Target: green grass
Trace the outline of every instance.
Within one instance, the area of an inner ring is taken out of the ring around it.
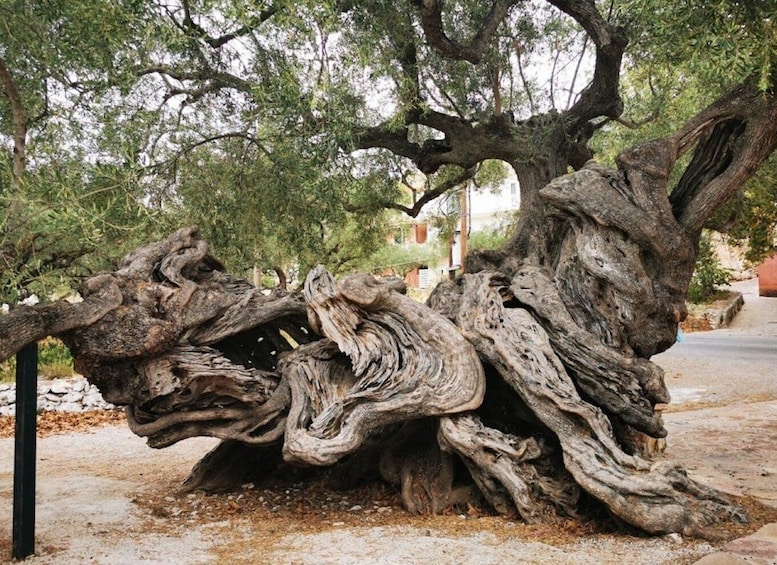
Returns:
[[[55,338],[49,337],[38,343],[38,370],[39,378],[46,379],[66,378],[72,376],[74,372],[72,356],[66,346],[59,340]],[[8,383],[15,382],[15,378],[16,362],[14,356],[12,358],[0,364],[0,383]]]

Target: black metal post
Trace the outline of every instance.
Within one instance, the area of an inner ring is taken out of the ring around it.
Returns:
[[[16,401],[13,512],[12,554],[14,559],[23,559],[34,553],[35,509],[36,441],[37,399],[37,361],[38,353],[37,342],[27,346],[16,355]]]

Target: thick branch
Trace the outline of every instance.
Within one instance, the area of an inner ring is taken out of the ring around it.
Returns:
[[[677,146],[678,155],[694,141],[703,137],[704,141],[698,143],[694,157],[685,176],[671,196],[679,221],[689,233],[697,233],[722,205],[739,190],[771,154],[777,146],[777,96],[759,91],[754,80],[749,80],[701,113],[671,139]]]
[[[206,67],[194,70],[183,69],[163,64],[146,67],[135,68],[135,75],[140,76],[157,74],[169,77],[182,83],[189,81],[205,83],[195,89],[171,88],[173,95],[182,94],[201,96],[207,92],[227,88],[231,88],[249,94],[253,91],[251,83],[230,73]]]
[[[281,370],[292,388],[292,403],[289,414],[284,449],[285,459],[320,465],[330,464],[358,448],[372,431],[393,423],[420,417],[472,410],[481,404],[485,390],[485,379],[482,367],[474,350],[451,323],[417,302],[395,291],[387,284],[367,275],[355,275],[337,283],[319,266],[307,276],[305,287],[311,325],[316,332],[330,338],[298,349],[282,360]]]
[[[525,523],[551,522],[557,519],[557,511],[574,516],[580,493],[579,488],[566,473],[557,478],[548,474],[551,465],[546,462],[547,452],[542,443],[533,438],[520,438],[483,425],[479,418],[471,414],[465,414],[441,418],[438,439],[443,447],[459,455],[463,460],[479,489],[500,514],[509,514],[515,507]]]
[[[413,0],[421,17],[421,25],[424,31],[427,41],[431,47],[447,58],[455,60],[464,60],[477,65],[482,59],[490,45],[491,40],[512,6],[518,3],[522,0],[495,0],[474,36],[465,43],[460,42],[450,38],[443,29],[442,16],[442,3],[437,0]]]
[[[244,367],[227,359],[217,350],[207,347],[178,346],[166,354],[139,362],[138,369],[145,397],[139,396],[127,412],[130,428],[139,436],[148,437],[150,447],[164,447],[191,436],[211,436],[237,440],[251,444],[265,444],[275,442],[282,436],[285,423],[285,414],[289,401],[288,387],[279,387],[279,377],[272,373]]]
[[[107,275],[90,278],[86,285],[90,292],[82,302],[73,304],[63,301],[59,301],[46,306],[31,307],[19,306],[6,315],[0,315],[0,361],[4,361],[28,344],[50,335],[56,335],[77,328],[90,326],[118,307],[122,301],[122,294],[112,277]]]
[[[398,129],[387,124],[365,129],[355,135],[356,148],[364,149],[378,147],[385,148],[412,160],[424,174],[432,174],[445,165],[454,165],[468,169],[487,159],[499,159],[511,162],[521,155],[528,159],[533,149],[529,141],[536,127],[536,121],[514,124],[510,113],[504,113],[487,121],[476,123],[439,112],[432,111],[424,112],[409,112],[404,118],[405,127]],[[422,145],[408,141],[408,125],[413,122],[445,133],[444,139],[426,139]],[[527,139],[525,143],[520,142],[522,135]]]
[[[575,138],[583,129],[589,120],[601,116],[616,118],[623,112],[623,105],[619,93],[619,86],[621,62],[628,40],[625,30],[610,24],[605,20],[592,0],[547,0],[552,4],[570,16],[581,25],[596,46],[596,58],[594,74],[591,84],[582,91],[577,101],[564,115],[568,134]]]
[[[506,308],[500,295],[499,278],[488,272],[475,275],[464,275],[462,300],[458,318],[459,326],[481,355],[493,365],[539,419],[557,435],[563,449],[565,466],[582,488],[601,501],[617,516],[649,532],[679,532],[692,535],[706,535],[714,523],[737,515],[738,509],[730,505],[717,493],[689,479],[681,469],[671,465],[653,465],[639,458],[625,454],[616,441],[609,421],[601,411],[581,398],[562,363],[556,355],[545,332],[526,311],[518,308]]]
[[[391,208],[399,210],[412,217],[417,217],[425,205],[454,188],[461,185],[475,176],[477,168],[473,168],[465,170],[455,177],[437,185],[431,190],[424,192],[422,196],[414,203],[411,208],[395,202],[387,203],[385,208]]]

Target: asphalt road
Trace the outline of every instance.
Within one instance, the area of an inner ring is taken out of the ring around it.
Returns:
[[[744,306],[732,322],[730,327],[707,332],[685,333],[681,341],[662,354],[654,356],[652,360],[664,369],[666,383],[673,400],[670,406],[692,408],[696,405],[723,405],[744,402],[757,402],[777,399],[777,298],[758,297],[757,279],[733,284],[732,288],[744,294]]]
[[[712,331],[714,332],[700,332],[692,334],[685,334],[681,342],[676,344],[667,352],[666,357],[674,357],[681,356],[686,357],[709,358],[728,360],[742,360],[766,364],[765,369],[772,367],[777,374],[777,337],[771,336],[755,336],[742,333],[723,333]]]

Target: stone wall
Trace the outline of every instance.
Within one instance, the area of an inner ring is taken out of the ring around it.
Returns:
[[[49,381],[39,381],[38,386],[38,395],[37,404],[38,412],[45,411],[50,411],[76,413],[94,410],[115,409],[113,405],[105,402],[95,385],[90,385],[84,377],[77,376],[67,379],[60,379]],[[6,416],[15,415],[16,407],[16,384],[0,384],[0,416]]]

